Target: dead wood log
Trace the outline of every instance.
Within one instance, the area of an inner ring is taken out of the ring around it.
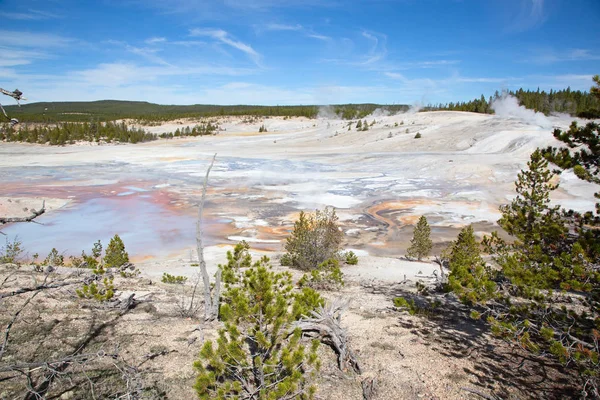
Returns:
[[[63,287],[76,284],[84,283],[86,280],[79,280],[75,281],[64,282],[49,284],[43,283],[39,285],[34,287],[22,288],[6,293],[0,295],[0,300],[5,298],[10,297],[29,292],[40,290],[51,289]]]
[[[32,210],[32,214],[28,216],[24,217],[0,217],[0,225],[12,223],[25,222],[31,222],[36,218],[41,215],[45,213],[45,201],[44,199],[41,210]]]
[[[347,307],[348,303],[340,300],[336,300],[323,306],[312,312],[310,316],[304,317],[295,323],[292,328],[294,329],[299,328],[304,333],[313,337],[317,337],[324,343],[330,346],[335,351],[338,356],[338,367],[344,371],[351,367],[358,375],[362,373],[360,365],[354,354],[348,345],[345,329],[340,326],[341,315]]]

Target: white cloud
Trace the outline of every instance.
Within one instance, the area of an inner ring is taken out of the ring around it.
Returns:
[[[360,63],[365,65],[372,64],[382,60],[386,57],[387,51],[385,46],[385,42],[387,39],[386,35],[380,34],[371,33],[363,30],[362,35],[373,43],[369,51],[366,56],[364,61]],[[379,42],[381,37],[381,43]]]
[[[313,38],[318,40],[327,41],[331,41],[332,39],[331,37],[319,34],[314,33],[310,33],[306,35],[308,36],[306,37]]]
[[[155,53],[159,51],[155,49],[144,48],[140,48],[132,46],[126,45],[126,49],[133,54],[139,55],[144,58],[153,63],[168,66],[173,66]]]
[[[255,70],[234,68],[218,65],[203,65],[188,67],[166,66],[142,66],[131,63],[104,63],[92,68],[71,71],[61,75],[42,75],[19,73],[12,69],[0,68],[0,73],[6,81],[8,86],[17,85],[27,96],[30,101],[51,101],[115,99],[115,98],[178,103],[175,97],[169,97],[169,93],[182,93],[193,94],[198,89],[186,86],[179,89],[177,85],[166,83],[170,78],[183,77],[189,78],[202,76],[229,77],[254,74]],[[152,97],[144,98],[150,87],[154,87]],[[159,96],[161,91],[165,93],[161,101]]]
[[[302,25],[298,24],[294,25],[272,23],[264,26],[258,26],[258,28],[262,30],[273,31],[299,31],[303,29]]]
[[[59,15],[48,12],[33,9],[29,9],[28,12],[10,12],[0,11],[0,17],[5,18],[17,20],[40,20],[62,18]]]
[[[548,15],[544,2],[544,0],[518,0],[518,5],[514,9],[514,11],[507,14],[504,16],[506,17],[504,31],[511,33],[520,33],[543,25],[547,19]],[[512,10],[511,2],[507,1],[499,2],[499,6],[509,10]]]
[[[46,33],[36,33],[24,31],[16,31],[0,30],[0,46],[24,47],[33,48],[62,47],[70,44],[75,40],[57,35]]]
[[[259,53],[254,50],[251,46],[240,41],[235,40],[230,36],[228,32],[220,29],[193,29],[189,32],[191,36],[207,36],[219,41],[244,53],[247,55],[258,65],[260,64],[261,57]]]
[[[526,62],[532,62],[540,64],[550,64],[560,62],[585,61],[600,60],[600,54],[589,49],[575,48],[567,50],[557,51],[553,49],[542,49],[534,50],[532,56],[524,60]]]
[[[150,45],[159,43],[163,43],[167,41],[167,39],[163,37],[153,37],[146,40],[145,41],[146,44],[150,44]]]
[[[2,56],[0,59],[0,67],[5,67],[23,65],[31,64],[34,60],[39,59],[47,58],[48,56],[42,52],[25,50],[21,50],[5,47],[0,46],[0,53]]]

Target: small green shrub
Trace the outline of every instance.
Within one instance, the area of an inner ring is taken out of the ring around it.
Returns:
[[[169,284],[183,284],[186,282],[188,278],[184,276],[175,276],[164,272],[162,277],[161,282]]]
[[[75,268],[82,268],[84,265],[84,258],[82,257],[70,256],[69,259],[69,266]]]
[[[432,315],[435,311],[441,304],[440,300],[436,300],[424,306],[417,305],[414,299],[407,299],[403,297],[396,297],[393,301],[395,307],[405,309],[409,312],[410,315],[419,315],[428,316]]]
[[[93,299],[101,302],[106,301],[111,299],[114,295],[115,290],[112,277],[104,277],[100,283],[92,282],[88,284],[84,284],[81,289],[76,289],[77,295],[81,298],[89,299]]]
[[[122,240],[117,233],[110,241],[105,253],[104,262],[106,268],[118,268],[125,264],[129,262],[128,254],[125,250],[125,246]]]
[[[413,137],[416,139],[422,138],[422,134],[421,136],[420,132],[416,132],[418,133]]]
[[[16,235],[13,241],[11,241],[6,237],[6,244],[0,250],[0,264],[5,263],[20,264],[24,250],[22,246],[22,243]]]
[[[292,266],[292,259],[290,254],[288,253],[286,253],[282,255],[280,259],[280,264],[283,266]]]
[[[356,254],[352,251],[349,251],[345,253],[345,260],[346,264],[351,265],[357,265],[358,263],[358,258]]]
[[[318,290],[338,290],[344,285],[343,274],[339,266],[339,263],[337,259],[329,259],[319,265],[318,268],[313,270],[302,277],[298,283],[299,287],[309,287]]]
[[[121,267],[119,271],[120,276],[124,278],[131,278],[138,277],[141,273],[141,271],[132,264],[130,263],[129,263],[122,266]]]
[[[407,300],[403,297],[396,297],[393,301],[395,307],[407,309],[410,315],[414,315],[418,313],[418,308],[415,303],[416,302],[412,299]]]
[[[51,251],[43,262],[42,265],[47,266],[51,266],[55,267],[60,266],[64,266],[64,256],[61,254],[59,254],[56,248],[52,248],[52,250]]]

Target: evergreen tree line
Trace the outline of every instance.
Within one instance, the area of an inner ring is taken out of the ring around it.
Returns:
[[[147,132],[143,129],[131,127],[124,122],[118,122],[86,122],[82,123],[68,122],[45,126],[21,124],[16,127],[12,127],[7,124],[0,126],[0,141],[60,145],[72,144],[78,141],[98,142],[138,143],[152,141],[161,138],[210,135],[216,133],[218,126],[210,122],[203,122],[191,128],[189,126],[170,133],[163,133],[159,135]]]
[[[315,118],[318,113],[319,106],[266,106],[244,105],[225,106],[213,105],[161,105],[144,102],[122,101],[106,100],[108,101],[84,102],[53,102],[25,104],[20,106],[9,106],[5,107],[8,114],[22,122],[54,123],[59,122],[87,122],[91,118],[103,122],[121,119],[132,119],[143,126],[183,118],[216,117],[221,116],[254,116],[265,117],[278,116]]]
[[[479,99],[463,102],[452,102],[444,104],[432,105],[427,106],[422,110],[429,111],[446,110],[494,114],[492,106],[493,102],[505,95],[510,95],[515,97],[519,100],[519,104],[525,107],[547,115],[553,113],[566,113],[572,116],[576,116],[589,119],[600,118],[600,100],[591,93],[583,91],[574,91],[569,88],[557,91],[551,90],[548,92],[538,89],[535,91],[520,89],[516,91],[508,91],[501,93],[497,91],[487,99],[482,94]]]
[[[191,136],[195,137],[198,136],[211,135],[216,134],[219,128],[218,125],[214,124],[210,122],[202,122],[196,125],[192,128],[187,126],[181,129],[177,128],[174,132],[165,133],[161,133],[158,137],[162,138],[171,139],[175,137],[182,137]]]

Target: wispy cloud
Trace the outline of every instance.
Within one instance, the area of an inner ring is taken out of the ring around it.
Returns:
[[[158,51],[157,49],[147,48],[141,48],[127,45],[126,47],[127,51],[140,56],[153,63],[168,66],[173,66],[162,58],[157,55]]]
[[[148,39],[146,39],[145,42],[147,44],[153,45],[152,44],[164,43],[168,40],[166,38],[162,37],[153,37]]]
[[[30,9],[26,12],[10,12],[0,11],[0,17],[16,20],[40,20],[61,18],[62,16],[48,12],[32,9]]]
[[[361,63],[365,65],[374,63],[382,60],[386,57],[387,53],[386,44],[387,36],[383,34],[378,34],[371,32],[363,31],[361,35],[373,43],[364,60]]]
[[[0,46],[7,46],[16,47],[37,48],[60,47],[66,46],[74,42],[75,40],[54,34],[44,33],[36,33],[25,31],[16,31],[0,30]]]
[[[324,35],[316,32],[310,27],[306,27],[300,24],[287,24],[271,23],[264,25],[255,25],[254,27],[257,33],[272,31],[283,31],[298,32],[309,38],[311,38],[323,41],[332,41],[333,39],[329,36]]]
[[[509,18],[506,22],[505,31],[509,33],[519,33],[541,26],[547,20],[548,14],[545,4],[545,0],[518,0],[518,6],[514,8],[514,12],[506,16]],[[510,2],[508,5],[501,1],[502,7],[511,7]]]
[[[212,38],[220,42],[238,50],[244,53],[250,57],[257,65],[260,65],[261,55],[256,51],[249,45],[240,41],[234,39],[230,36],[228,32],[220,29],[199,29],[197,28],[190,31],[190,36],[204,36]]]
[[[332,41],[333,39],[329,36],[327,36],[315,33],[308,33],[306,36],[310,38],[311,38],[323,41]]]
[[[531,62],[541,64],[551,64],[560,62],[579,61],[585,61],[600,60],[600,52],[594,51],[587,49],[576,48],[562,51],[558,51],[551,49],[541,49],[533,51],[533,55],[524,59],[524,62]]]
[[[0,46],[0,53],[2,56],[0,59],[0,67],[8,67],[22,65],[26,65],[32,63],[34,60],[47,58],[49,56],[42,52],[38,51],[22,50],[5,47]]]
[[[303,26],[299,24],[292,25],[284,24],[270,23],[272,24],[267,24],[263,26],[260,26],[257,28],[263,30],[268,31],[299,31],[303,29]]]

